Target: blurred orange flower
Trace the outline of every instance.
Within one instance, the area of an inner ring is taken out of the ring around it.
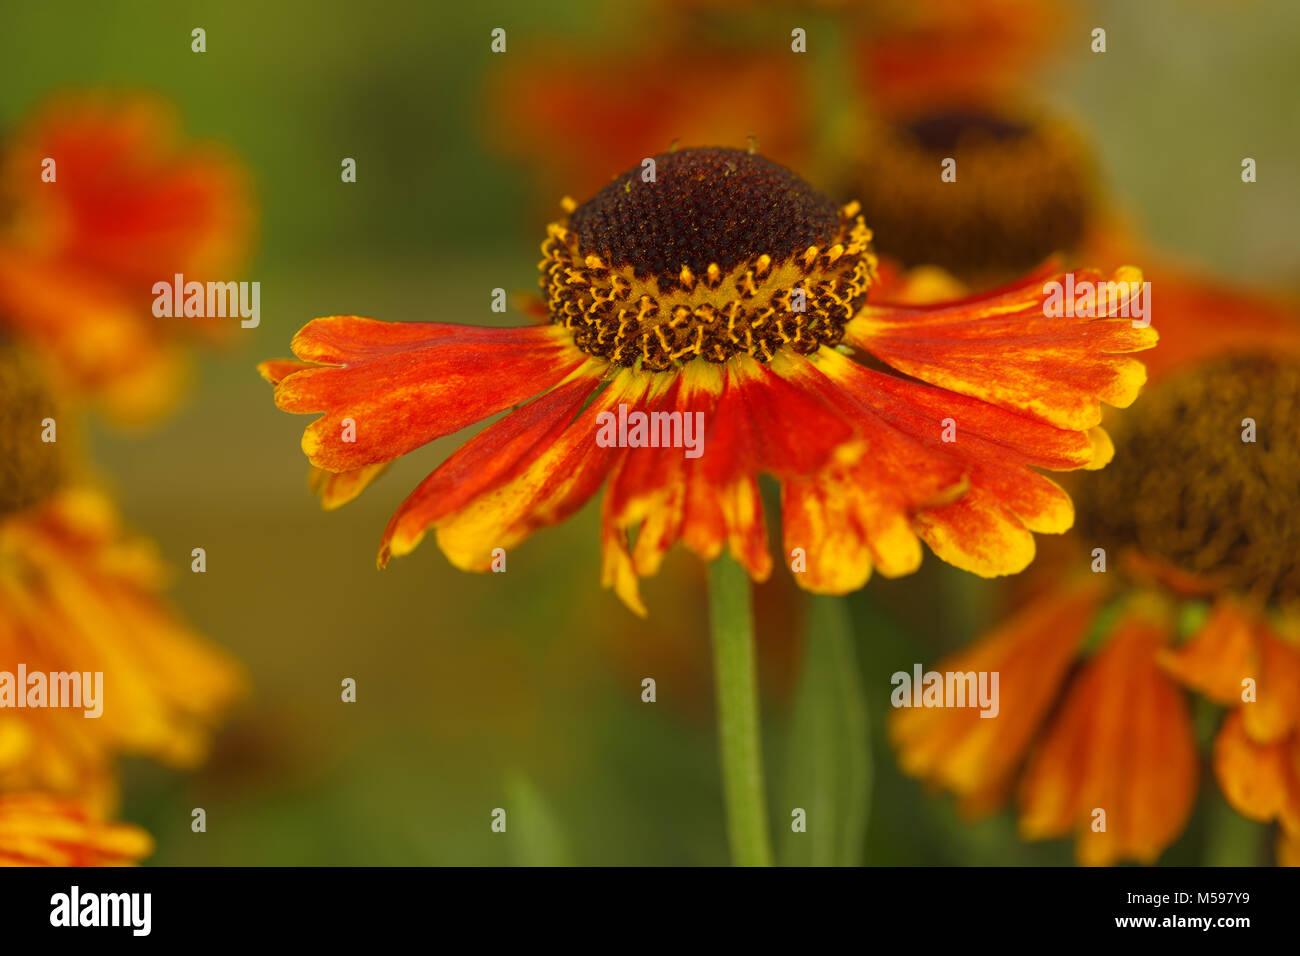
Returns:
[[[1058,52],[1060,42],[1070,24],[1070,14],[1065,5],[1047,0],[875,0],[854,9],[861,27],[856,33],[855,62],[860,90],[878,113],[897,117],[941,103],[954,107],[975,108],[1016,96],[1030,84],[1034,70]]]
[[[540,173],[539,195],[553,195],[564,187],[589,196],[609,181],[611,171],[659,154],[674,143],[740,143],[752,136],[765,155],[788,166],[802,168],[810,156],[812,116],[806,102],[811,94],[797,59],[780,53],[759,57],[725,49],[683,51],[668,43],[652,43],[635,54],[599,55],[566,51],[563,45],[547,44],[549,52],[516,56],[492,77],[485,117],[487,138],[500,151]]]
[[[183,274],[188,281],[230,280],[249,243],[253,217],[245,174],[237,162],[214,147],[195,147],[182,142],[174,112],[149,96],[68,95],[50,101],[9,134],[0,153],[0,330],[26,342],[50,362],[61,392],[96,399],[112,415],[133,420],[158,414],[177,395],[185,367],[182,340],[215,332],[207,320],[154,318],[152,284]]]
[[[133,865],[153,852],[153,839],[140,828],[126,824],[98,822],[79,801],[52,797],[44,794],[0,794],[0,866],[53,866],[68,867]]]
[[[1203,629],[1184,646],[1166,653],[1164,666],[1184,684],[1230,710],[1220,728],[1214,745],[1213,764],[1216,779],[1229,804],[1248,819],[1281,823],[1278,853],[1280,863],[1286,856],[1286,846],[1300,839],[1300,627],[1300,615],[1293,613],[1287,617],[1293,633],[1277,633],[1265,614],[1227,596],[1220,596]]]
[[[243,689],[242,673],[230,658],[198,637],[159,599],[165,572],[150,543],[124,532],[109,501],[99,492],[70,488],[57,491],[40,504],[0,517],[0,670],[16,675],[20,663],[29,672],[102,672],[102,716],[87,719],[80,709],[28,708],[0,710],[0,790],[40,789],[82,795],[98,808],[112,805],[113,759],[118,754],[146,755],[175,766],[190,767],[201,760],[216,722]]]
[[[1300,398],[1300,324],[1280,313],[1253,317],[1223,357],[1165,369],[1116,434],[1116,463],[1081,489],[1081,546],[1094,549],[1052,569],[1037,582],[1041,593],[995,630],[938,667],[942,670],[1000,670],[1001,712],[994,721],[960,709],[899,711],[889,726],[904,771],[955,792],[968,813],[992,810],[1017,784],[1021,831],[1028,839],[1076,834],[1079,861],[1104,865],[1128,858],[1150,863],[1182,833],[1194,802],[1197,774],[1195,734],[1182,685],[1232,709],[1220,727],[1212,763],[1227,802],[1248,818],[1280,821],[1278,860],[1292,860],[1300,819],[1300,531],[1293,503],[1300,497],[1300,444],[1290,418]],[[1161,313],[1165,339],[1196,335],[1206,315]],[[1220,289],[1208,314],[1221,321],[1248,315],[1256,296],[1230,300]],[[1209,599],[1215,603],[1203,623],[1188,626],[1187,609]],[[1246,417],[1268,432],[1258,443],[1241,440]],[[1093,828],[1097,809],[1106,811],[1106,830]]]
[[[1020,829],[1028,840],[1077,834],[1076,853],[1081,863],[1101,866],[1129,858],[1149,863],[1183,830],[1197,790],[1195,741],[1188,708],[1176,684],[1158,667],[1157,656],[1172,640],[1168,627],[1138,607],[1127,607],[1108,630],[1101,648],[1091,653],[1083,646],[1107,591],[1096,580],[1063,581],[977,642],[936,666],[940,672],[999,672],[999,712],[995,719],[982,719],[977,711],[962,708],[898,710],[891,719],[890,733],[904,771],[954,791],[964,811],[975,816],[997,807],[1019,783]],[[1104,830],[1094,830],[1095,811],[1104,810]]]

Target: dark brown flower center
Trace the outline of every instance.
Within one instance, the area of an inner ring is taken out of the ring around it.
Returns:
[[[30,359],[11,345],[0,341],[0,516],[35,504],[54,491],[62,474],[60,449],[58,443],[43,441],[46,419],[55,417],[53,402],[40,372]]]
[[[825,242],[840,224],[835,204],[786,168],[761,156],[730,148],[694,148],[654,156],[654,181],[645,181],[644,166],[637,166],[617,177],[572,213],[570,224],[583,251],[600,255],[611,267],[631,266],[638,277],[676,278],[684,266],[699,275],[714,263],[725,273],[762,251],[778,261]]]
[[[1135,546],[1143,552],[1163,558],[1179,569],[1219,581],[1232,589],[1274,599],[1300,597],[1300,388],[1300,362],[1260,356],[1217,359],[1152,388],[1130,412],[1117,436],[1114,462],[1087,482],[1079,500],[1081,526],[1098,546]]]
[[[864,215],[874,228],[878,253],[898,259],[904,266],[937,265],[968,281],[981,282],[1009,277],[1037,265],[1054,253],[1075,249],[1083,237],[1093,206],[1091,167],[1081,140],[1060,123],[1036,124],[994,114],[971,111],[946,111],[922,115],[896,125],[885,124],[864,137],[849,189],[861,200]]]
[[[1025,137],[1032,131],[1030,126],[1006,118],[967,110],[954,110],[925,115],[914,119],[904,127],[918,145],[925,149],[939,151],[950,151],[965,141],[982,138],[992,141],[1004,142],[1017,140]]]
[[[806,354],[841,341],[844,326],[864,304],[876,265],[869,246],[871,235],[853,205],[840,209],[787,169],[763,157],[732,149],[687,149],[654,157],[653,181],[640,165],[614,180],[587,202],[572,208],[568,222],[553,224],[544,243],[541,281],[552,320],[569,328],[579,349],[617,364],[661,371],[697,358],[717,363],[744,352],[766,363],[783,347]]]

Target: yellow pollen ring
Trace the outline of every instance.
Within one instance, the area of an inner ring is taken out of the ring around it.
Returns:
[[[631,266],[613,266],[597,253],[580,250],[577,235],[563,223],[550,223],[542,246],[541,285],[552,321],[568,329],[579,349],[617,365],[661,372],[696,358],[719,364],[742,352],[768,363],[783,347],[805,355],[841,341],[845,324],[859,311],[875,278],[877,261],[870,247],[872,234],[858,214],[858,203],[850,203],[839,212],[839,224],[824,246],[811,245],[801,253],[781,262],[762,252],[726,272],[713,262],[698,276],[684,264],[677,275],[638,277]]]

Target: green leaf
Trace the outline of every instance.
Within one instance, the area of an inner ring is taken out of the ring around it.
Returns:
[[[782,832],[782,862],[788,865],[860,865],[862,857],[870,799],[871,763],[867,708],[855,657],[847,607],[843,599],[815,595],[812,599],[804,663],[790,731],[783,807],[776,815]],[[806,832],[794,832],[795,808],[805,811]]]

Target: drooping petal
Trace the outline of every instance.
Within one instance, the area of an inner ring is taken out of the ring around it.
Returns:
[[[503,487],[536,463],[568,428],[598,383],[592,368],[574,373],[568,380],[485,429],[450,456],[412,492],[389,521],[382,540],[378,562],[382,568],[391,556],[412,552],[431,525],[450,516],[476,498]]]
[[[645,617],[648,613],[640,594],[639,581],[634,561],[629,551],[626,532],[616,526],[609,513],[612,496],[606,495],[602,506],[601,540],[602,565],[601,582],[603,587],[611,588],[624,604],[640,617]]]
[[[1031,757],[1020,788],[1020,830],[1027,839],[1053,838],[1076,832],[1076,856],[1085,865],[1108,865],[1128,858],[1150,864],[1183,830],[1194,802],[1196,783],[1196,755],[1194,733],[1184,694],[1157,664],[1157,655],[1170,638],[1164,627],[1132,613],[1121,620],[1109,642],[1087,663],[1072,684],[1043,741]]]
[[[1256,701],[1242,704],[1245,729],[1252,739],[1265,743],[1278,740],[1295,731],[1300,721],[1300,651],[1261,624],[1256,631],[1259,670]]]
[[[1258,677],[1258,659],[1254,636],[1255,623],[1235,601],[1225,596],[1217,601],[1204,625],[1192,639],[1180,647],[1164,649],[1160,655],[1160,662],[1168,672],[1186,686],[1223,705],[1235,705],[1241,703],[1244,679]]]
[[[903,772],[934,782],[957,794],[964,809],[973,813],[989,810],[1005,795],[1030,743],[1056,699],[1105,591],[1095,580],[1085,579],[1053,588],[994,630],[939,664],[938,672],[997,672],[999,676],[999,709],[996,717],[984,718],[976,708],[902,708],[894,711],[889,726],[890,737],[898,751]]]
[[[633,527],[653,515],[660,515],[670,497],[682,498],[688,471],[696,468],[706,449],[711,456],[719,450],[709,439],[709,427],[723,389],[724,376],[720,366],[702,363],[694,363],[679,374],[656,375],[648,391],[643,411],[652,416],[668,414],[680,416],[683,441],[688,424],[699,443],[699,457],[688,458],[683,448],[665,447],[628,448],[611,480],[607,491],[609,520],[621,528]]]
[[[1073,523],[1073,506],[1064,491],[1033,468],[1084,469],[1109,452],[1109,444],[1095,433],[1062,429],[975,399],[885,375],[862,366],[826,348],[816,356],[815,371],[800,379],[808,389],[821,389],[847,413],[867,447],[853,473],[869,490],[858,517],[891,528],[893,538],[903,540],[897,517],[905,515],[912,528],[944,561],[985,576],[1019,572],[1034,558],[1033,532],[1060,533]],[[855,573],[839,572],[847,583],[858,579],[863,571],[860,558]],[[805,508],[815,496],[801,495],[797,502]],[[843,541],[853,534],[851,529],[837,531]],[[916,565],[903,563],[904,573]]]
[[[765,472],[779,477],[810,474],[831,459],[834,450],[853,436],[853,430],[843,414],[814,391],[801,386],[808,364],[806,359],[779,354],[766,369],[747,354],[734,356],[725,366],[725,384],[709,422],[705,475],[713,484],[728,485],[743,477]]]
[[[25,662],[31,670],[102,674],[101,714],[86,720],[81,709],[49,708],[5,712],[0,725],[12,718],[28,725],[3,732],[14,749],[0,746],[0,787],[27,787],[99,796],[98,781],[112,758],[121,752],[143,754],[179,766],[192,766],[203,757],[217,722],[243,690],[243,676],[236,662],[191,631],[164,603],[159,592],[166,573],[150,544],[123,532],[110,501],[87,489],[62,489],[38,507],[0,521],[0,660]],[[82,691],[87,710],[97,707]]]
[[[649,385],[648,376],[625,368],[553,439],[545,443],[523,469],[474,497],[459,509],[434,522],[439,545],[454,565],[466,570],[484,570],[490,566],[492,549],[509,549],[537,530],[563,520],[583,505],[597,491],[621,457],[624,450],[599,443],[600,417],[606,414],[617,416],[620,403],[633,410],[641,405]],[[399,553],[395,538],[392,553]]]
[[[681,448],[629,448],[610,482],[607,519],[621,529],[635,529],[634,565],[639,575],[653,574],[666,552],[679,538],[705,560],[713,560],[725,545],[754,578],[764,580],[773,566],[766,544],[766,527],[756,476],[765,473],[789,480],[814,472],[832,460],[853,433],[844,413],[817,391],[806,388],[801,380],[806,359],[781,355],[766,368],[743,354],[720,366],[694,362],[662,388],[651,388],[645,409],[653,416],[666,413],[695,418],[694,434],[703,430],[703,441],[687,453]]]
[[[718,489],[718,498],[726,526],[730,554],[746,571],[753,580],[761,582],[769,577],[772,567],[772,560],[767,547],[767,530],[762,501],[756,477],[751,475]]]
[[[1037,552],[1033,535],[1021,520],[983,489],[972,487],[969,491],[951,504],[918,514],[915,520],[918,534],[939,558],[961,569],[986,577],[1018,573],[1028,567]]]
[[[807,570],[796,578],[802,586],[817,593],[847,593],[865,583],[874,568],[889,578],[915,572],[922,559],[913,515],[918,508],[951,498],[965,490],[964,476],[956,463],[934,458],[907,436],[883,424],[869,433],[862,423],[864,449],[855,463],[829,466],[813,477],[788,479],[783,485],[784,548],[788,557],[800,550]]]
[[[1280,819],[1293,831],[1300,829],[1300,738],[1263,743],[1252,738],[1246,726],[1245,713],[1239,707],[1226,716],[1215,739],[1213,761],[1215,776],[1226,800],[1243,816],[1261,821]]]

